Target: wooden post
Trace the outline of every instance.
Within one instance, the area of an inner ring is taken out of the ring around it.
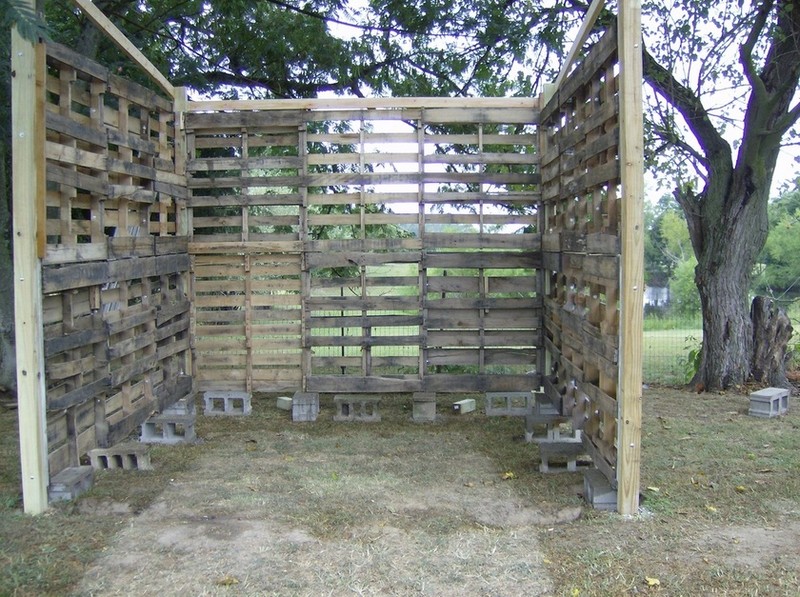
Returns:
[[[20,436],[20,452],[24,511],[29,514],[39,514],[47,509],[49,480],[47,457],[45,372],[44,367],[41,262],[38,254],[40,206],[44,204],[44,87],[45,49],[43,43],[33,43],[21,37],[15,26],[12,30],[12,143],[14,278],[18,413]],[[33,9],[33,0],[26,2]]]
[[[643,316],[643,264],[644,260],[643,199],[644,192],[643,169],[642,45],[640,0],[620,2],[618,22],[620,101],[620,153],[622,200],[621,224],[620,347],[618,396],[617,454],[618,512],[628,517],[638,512],[640,483]]]

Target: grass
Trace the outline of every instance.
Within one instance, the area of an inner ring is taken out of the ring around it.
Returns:
[[[179,528],[214,522],[215,541],[223,543],[222,522],[262,521],[266,511],[274,528],[267,549],[241,564],[253,573],[289,559],[297,565],[293,577],[277,587],[301,595],[322,579],[334,593],[367,592],[375,578],[396,580],[395,594],[423,594],[421,581],[446,574],[449,582],[489,593],[510,592],[546,568],[556,595],[706,595],[800,595],[800,567],[794,542],[800,529],[800,416],[795,413],[769,420],[748,417],[746,396],[734,394],[691,394],[662,387],[645,391],[642,445],[642,515],[630,520],[584,508],[582,519],[562,525],[536,516],[514,528],[502,521],[533,508],[542,514],[579,506],[580,474],[539,474],[535,446],[523,443],[520,419],[447,416],[441,424],[411,424],[407,399],[392,400],[382,411],[384,421],[375,425],[336,424],[328,404],[315,424],[292,425],[267,396],[255,401],[253,416],[240,419],[198,418],[199,445],[153,448],[154,471],[134,473],[99,472],[93,490],[75,503],[57,507],[44,516],[30,517],[20,514],[15,411],[0,413],[0,595],[69,595],[91,564],[157,513],[135,519],[130,516],[158,503],[171,503],[170,518],[189,513]],[[791,537],[791,549],[764,556],[751,541],[759,538]],[[275,529],[303,529],[302,538],[327,548],[313,555],[305,542],[287,544]],[[178,568],[169,549],[153,541],[164,569]],[[254,579],[239,573],[238,595],[255,589]],[[544,559],[535,560],[527,537],[539,538]],[[109,515],[114,503],[128,506],[131,514]],[[333,557],[331,566],[312,566],[313,558]],[[408,546],[431,557],[408,558]],[[501,480],[506,471],[514,471],[514,481]],[[505,560],[490,555],[494,550],[507,555]]]
[[[643,345],[643,378],[646,383],[655,383],[669,385],[679,385],[688,382],[687,362],[690,351],[699,347],[703,331],[699,328],[685,328],[683,329],[653,330],[644,332]]]

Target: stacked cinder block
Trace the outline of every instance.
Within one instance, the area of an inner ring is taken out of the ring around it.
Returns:
[[[144,443],[175,444],[192,442],[196,440],[195,424],[196,420],[196,410],[193,398],[189,397],[178,401],[159,414],[152,416],[141,425],[140,441]]]
[[[206,391],[204,394],[204,416],[245,416],[250,414],[252,410],[251,393],[240,391]]]
[[[525,439],[527,443],[546,441],[554,441],[560,439],[560,425],[566,422],[567,418],[560,414],[559,412],[545,396],[541,394],[536,394],[534,400],[532,412],[525,417]],[[539,436],[534,435],[536,426],[545,428],[545,435]]]
[[[551,469],[573,472],[578,471],[577,462],[579,456],[585,454],[585,449],[583,446],[581,431],[575,431],[574,437],[559,437],[556,439],[544,439],[538,442],[540,457],[540,472],[544,473],[553,472]],[[566,469],[564,469],[562,461],[566,461]]]

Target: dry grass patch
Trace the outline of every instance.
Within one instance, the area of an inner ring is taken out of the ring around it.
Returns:
[[[745,395],[692,394],[656,388],[645,392],[642,467],[643,515],[629,521],[584,508],[580,520],[569,522],[580,511],[581,474],[539,474],[535,445],[524,445],[522,421],[473,415],[453,416],[441,401],[439,423],[413,424],[407,397],[387,400],[380,424],[333,423],[333,406],[325,401],[316,423],[292,424],[287,413],[275,408],[273,396],[259,396],[250,418],[199,418],[197,445],[152,448],[153,471],[133,473],[101,472],[90,494],[37,519],[20,515],[15,412],[0,412],[0,535],[7,539],[0,547],[0,595],[164,594],[227,595],[393,594],[398,595],[705,595],[800,595],[800,474],[800,417],[792,410],[788,416],[771,420],[748,418]],[[505,472],[514,472],[514,480],[502,480]]]

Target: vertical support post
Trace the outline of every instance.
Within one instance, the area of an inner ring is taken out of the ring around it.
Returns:
[[[311,312],[309,304],[311,296],[311,275],[308,258],[310,235],[308,217],[309,202],[307,181],[299,188],[300,199],[299,216],[300,264],[301,300],[301,322],[301,369],[302,383],[301,388],[303,392],[308,391],[308,378],[312,373],[311,320]],[[308,174],[308,140],[307,123],[302,123],[298,129],[298,156],[301,160],[299,173],[303,181],[307,180]]]
[[[643,219],[643,140],[641,0],[631,0],[620,3],[618,19],[618,39],[620,70],[620,150],[622,201],[621,224],[621,245],[620,348],[618,396],[617,452],[618,512],[628,517],[638,512],[639,498],[641,445],[643,302],[643,250],[644,242]]]
[[[46,427],[46,394],[44,361],[41,264],[38,245],[44,243],[38,220],[43,217],[45,160],[44,155],[44,87],[45,49],[43,43],[33,43],[23,38],[14,27],[12,31],[12,143],[14,279],[18,409],[21,469],[24,509],[27,514],[40,514],[48,508],[47,488],[49,484]],[[34,2],[30,0],[26,3],[34,10]]]

